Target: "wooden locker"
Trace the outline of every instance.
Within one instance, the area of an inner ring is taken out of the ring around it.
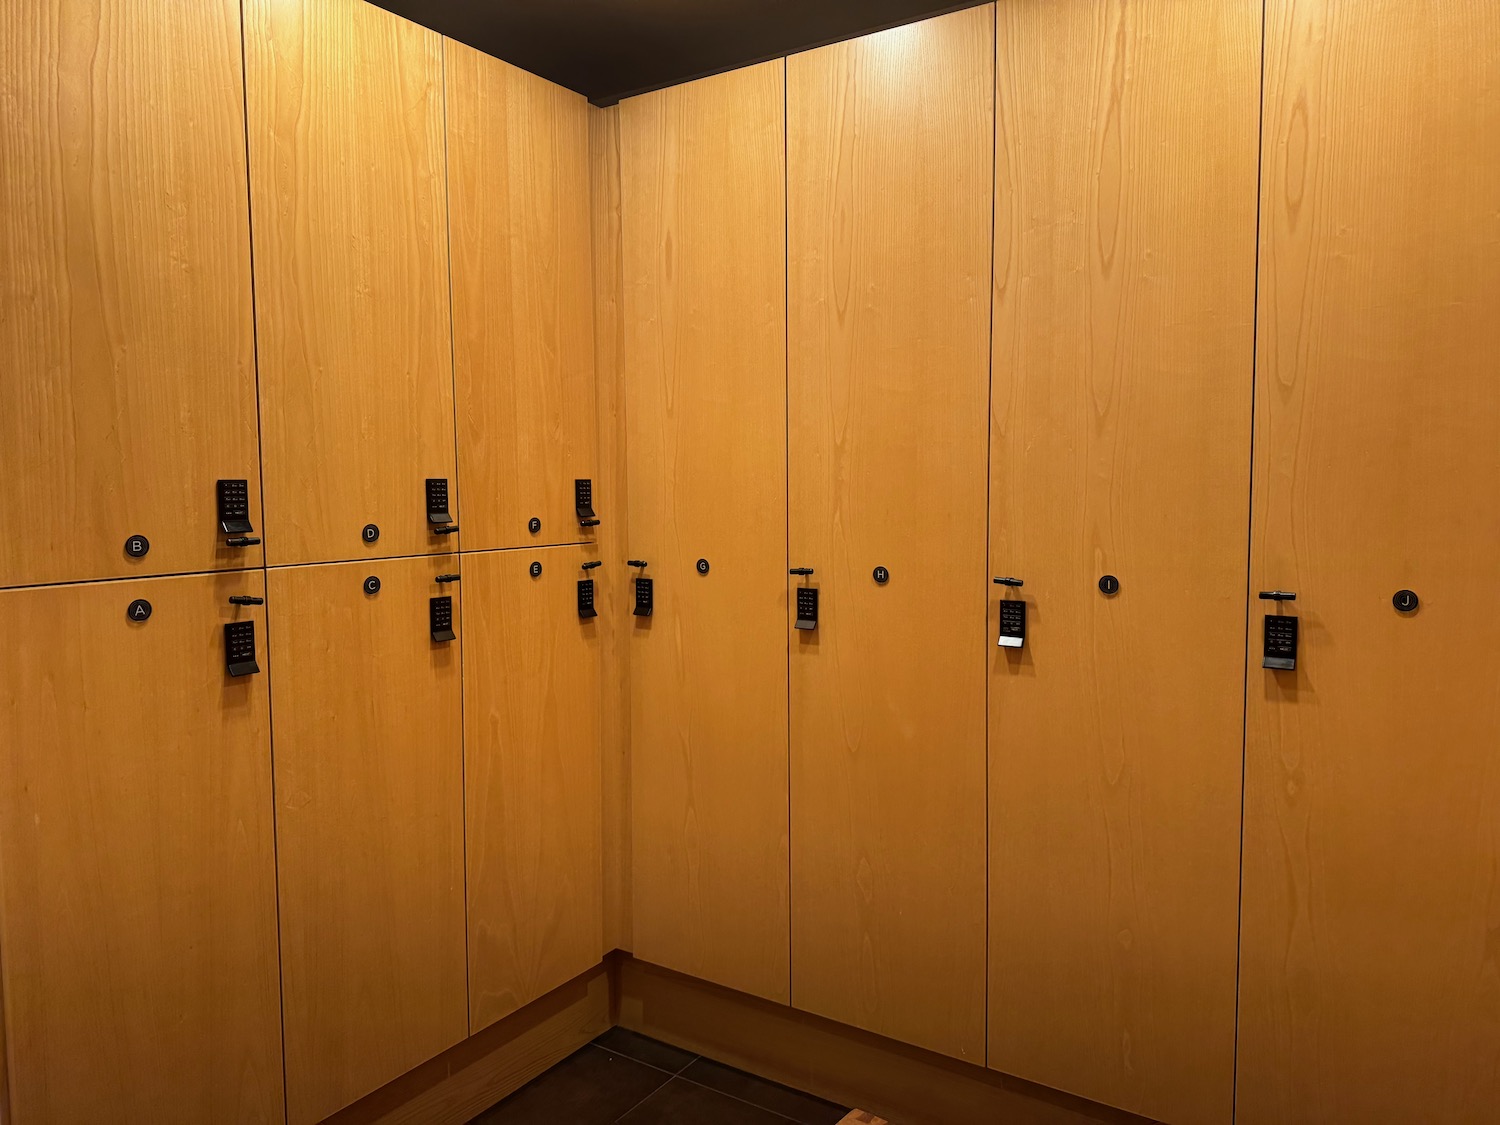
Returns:
[[[0,920],[10,1115],[13,1125],[116,1121],[203,1125],[282,1122],[283,1107],[268,695],[263,608],[230,605],[230,596],[262,597],[263,575],[249,572],[0,592],[0,613],[11,641],[0,664]],[[231,677],[226,669],[224,625],[254,623],[260,673]]]
[[[467,492],[465,546],[476,550],[593,540],[596,533],[576,504],[575,480],[587,479],[597,520],[610,515],[603,496],[593,495],[598,464],[591,267],[588,105],[584,97],[456,42],[445,40],[448,158],[452,244],[454,349],[459,473]],[[529,529],[533,517],[541,522],[538,533]]]
[[[320,1120],[456,1043],[467,1034],[460,641],[435,641],[431,632],[430,598],[452,597],[452,630],[462,636],[457,583],[438,583],[438,575],[458,572],[458,555],[278,569],[268,573],[271,643],[278,672],[274,685],[277,829],[288,1119],[294,1125]]]
[[[816,632],[796,631],[791,646],[792,999],[799,1008],[969,1061],[983,1061],[985,1045],[985,555],[993,124],[993,5],[985,5],[795,56],[788,59],[790,562],[815,569],[822,616]]]
[[[598,614],[598,568],[582,570],[583,562],[598,560],[593,548],[562,547],[467,554],[463,563],[468,629],[464,642],[465,779],[470,1031],[475,1033],[599,963],[604,954],[601,834],[600,618],[580,616],[581,582],[588,582],[588,606]]]
[[[245,0],[246,87],[268,560],[275,564],[443,553],[458,549],[457,535],[439,533],[457,522],[441,36],[361,0]],[[451,523],[429,521],[427,478],[446,481]]]
[[[990,1067],[1176,1125],[1228,1123],[1232,1108],[1243,721],[1242,682],[1253,345],[1260,32],[1260,0],[1189,6],[1170,0],[1084,4],[1053,0],[997,7],[997,141],[991,491],[991,573],[1025,581],[1019,590],[994,585],[990,615]],[[999,647],[1001,599],[1024,601],[1029,619],[1022,648]],[[1111,597],[1097,585],[1108,574],[1120,583]]]
[[[0,13],[0,328],[0,586],[260,566],[260,547],[228,547],[217,516],[217,479],[245,479],[249,520],[261,527],[238,0],[185,0],[169,10],[123,0],[24,0]],[[125,549],[131,539],[150,544],[145,554]]]
[[[624,101],[620,109],[626,397],[630,557],[646,561],[655,592],[654,615],[634,619],[631,651],[634,952],[643,959],[779,1002],[789,999],[787,692],[786,688],[786,487],[784,63],[774,61]]]
[[[1500,537],[1500,388],[1494,364],[1500,341],[1500,7],[1456,0],[1413,6],[1272,0],[1267,4],[1263,179],[1237,1111],[1241,1125],[1385,1122],[1492,1123],[1500,1102],[1500,884],[1500,598],[1494,564]],[[1302,641],[1295,671],[1263,670],[1261,589],[1294,591]],[[1420,599],[1415,612],[1397,612],[1394,596],[1408,588]]]

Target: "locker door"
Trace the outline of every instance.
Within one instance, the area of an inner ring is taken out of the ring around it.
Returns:
[[[785,255],[783,65],[779,60],[627,100],[620,109],[626,396],[630,557],[645,561],[656,595],[653,616],[633,618],[631,648],[634,953],[647,960],[783,1003],[789,998],[788,938],[786,652]]]
[[[457,550],[457,536],[439,532],[457,521],[445,186],[441,37],[361,0],[245,0],[246,79],[268,558],[274,564],[413,555]],[[450,524],[429,520],[426,479],[447,481]]]
[[[230,605],[230,596],[262,597],[261,574],[240,573],[0,592],[0,612],[10,640],[0,667],[0,921],[10,1109],[14,1125],[115,1121],[202,1125],[282,1122],[283,1115],[268,702],[263,609]],[[254,622],[261,673],[232,677],[226,671],[223,625]]]
[[[271,644],[279,672],[274,685],[277,831],[288,1108],[290,1125],[318,1121],[463,1039],[467,1032],[463,843],[460,642],[432,639],[429,598],[453,596],[452,629],[462,636],[457,585],[436,582],[438,575],[457,572],[457,556],[271,570],[269,578]]]
[[[1454,1],[1411,6],[1275,0],[1268,4],[1254,510],[1237,1120],[1245,1125],[1339,1122],[1493,1122],[1500,1099],[1500,882],[1500,598],[1494,566],[1500,535],[1500,386],[1494,366],[1500,343],[1500,7]],[[1262,670],[1260,589],[1294,590],[1302,643],[1295,671]],[[1419,596],[1415,612],[1398,613],[1392,597],[1405,588]]]
[[[472,1034],[599,963],[604,954],[601,834],[600,651],[598,619],[579,616],[579,581],[597,580],[598,569],[582,570],[582,563],[598,558],[592,548],[562,548],[468,554],[463,560],[466,612],[464,700],[470,1016]]]
[[[791,651],[793,1003],[800,1008],[970,1061],[983,1060],[985,947],[985,557],[990,245],[993,129],[993,6],[986,5],[799,55],[788,59],[790,538],[792,565],[813,567],[822,598],[819,629],[795,634]]]
[[[166,19],[159,7],[121,0],[76,4],[55,0],[3,4],[0,25],[0,340],[0,586],[260,566],[260,547],[228,547],[217,514],[217,479],[245,480],[248,520],[261,527],[245,167],[239,6],[236,0],[183,0]],[[146,554],[125,551],[134,536],[150,545]]]
[[[575,481],[597,476],[590,230],[588,104],[583,97],[456,42],[445,40],[449,184],[453,251],[453,305],[459,472],[465,488],[466,547],[484,549],[593,540],[595,528],[583,524],[575,499]],[[607,497],[592,498],[600,519],[608,517]]]
[[[992,575],[1025,581],[1013,592],[994,586],[990,617],[990,1067],[1168,1122],[1229,1122],[1232,1104],[1243,711],[1242,675],[1253,344],[1260,0],[1184,6],[1171,0],[1093,4],[1054,1],[998,7],[996,253],[991,499]],[[1002,599],[1024,601],[1030,621],[1021,648],[998,646]],[[1109,596],[1097,584],[1107,574],[1120,582]]]

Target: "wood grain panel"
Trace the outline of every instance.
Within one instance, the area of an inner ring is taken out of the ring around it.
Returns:
[[[279,673],[274,684],[277,828],[288,1113],[292,1125],[317,1121],[465,1038],[467,1029],[460,644],[430,640],[427,599],[444,593],[455,596],[454,629],[464,636],[456,585],[437,585],[436,575],[456,569],[456,556],[275,569],[268,577],[271,643]],[[379,593],[365,594],[364,579],[379,578]]]
[[[1500,8],[1451,0],[1421,6],[1275,0],[1268,4],[1252,589],[1296,590],[1303,645],[1297,672],[1267,672],[1258,667],[1262,605],[1252,601],[1237,1120],[1245,1125],[1370,1121],[1492,1122],[1500,1096],[1500,778],[1500,599],[1492,565],[1500,542],[1500,387],[1493,368],[1500,336]],[[1419,612],[1398,615],[1391,598],[1402,587],[1420,595]]]
[[[791,656],[793,1002],[800,1008],[973,1062],[984,1060],[985,894],[985,554],[993,123],[993,6],[983,6],[798,55],[788,59],[790,562],[815,568],[823,618],[816,633],[796,633]],[[889,568],[889,584],[873,582],[876,566]]]
[[[574,479],[597,476],[597,423],[595,405],[588,106],[583,97],[456,42],[445,39],[447,138],[453,257],[454,376],[457,399],[459,473],[465,487],[465,545],[472,550],[591,540],[596,529],[581,527],[575,509]],[[601,517],[618,518],[597,489],[594,504]],[[532,516],[542,521],[539,535],[527,530]]]
[[[620,201],[620,110],[616,107],[589,109],[593,275],[595,314],[595,361],[600,459],[596,488],[600,496],[609,498],[611,520],[601,525],[598,540],[601,557],[612,564],[595,573],[602,655],[602,703],[604,903],[605,949],[629,949],[633,946],[631,908],[630,659],[632,621],[618,600],[628,588],[629,575],[614,564],[628,556],[627,436],[624,381],[623,258]]]
[[[634,860],[634,949],[642,958],[782,1002],[789,994],[788,939],[786,652],[785,258],[783,64],[771,62],[632,99],[621,105],[625,363],[630,491],[629,557],[645,559],[656,590],[655,615],[635,622],[631,660]]]
[[[436,536],[426,520],[425,478],[449,477],[451,512],[459,518],[455,468],[441,37],[361,0],[245,0],[246,79],[268,557],[273,564],[447,552],[457,549],[456,536]],[[367,522],[380,527],[379,541],[367,543],[360,533]]]
[[[990,612],[990,1067],[1168,1122],[1228,1122],[1232,1108],[1243,705],[1242,685],[1253,344],[1260,31],[1260,0],[1206,4],[1044,1],[997,8],[997,145],[991,505],[992,573],[1023,578],[1029,621],[1024,649],[997,648],[1000,587]],[[1120,579],[1120,593],[1106,598],[1096,584],[1107,573]]]
[[[18,1125],[111,1120],[187,1125],[281,1122],[283,1111],[267,671],[262,608],[230,606],[230,595],[263,595],[262,574],[244,573],[25,590],[0,594],[0,612],[13,639],[0,663],[0,843],[5,858],[0,896],[11,1120]],[[225,671],[222,625],[235,619],[258,622],[262,674],[230,679]],[[128,621],[126,609],[138,597],[152,603],[149,620]]]
[[[465,554],[463,563],[468,629],[464,638],[464,727],[470,1031],[477,1032],[600,962],[604,953],[601,837],[600,656],[599,618],[580,619],[577,612],[577,581],[587,576],[580,564],[598,556],[591,547],[559,548]],[[543,569],[535,578],[528,572],[535,562]]]
[[[238,3],[233,0],[183,0],[166,19],[158,9],[124,0],[26,0],[0,13],[0,335],[0,586],[261,565],[261,549],[227,549],[217,524],[215,481],[222,476],[249,480],[252,522],[261,527]],[[124,555],[123,544],[132,535],[146,535],[152,550],[139,560]]]

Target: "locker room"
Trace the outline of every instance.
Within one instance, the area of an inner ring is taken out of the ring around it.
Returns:
[[[4,0],[0,48],[0,1123],[39,1125],[1496,1125],[1500,1112],[1500,7],[1491,0],[802,0]]]

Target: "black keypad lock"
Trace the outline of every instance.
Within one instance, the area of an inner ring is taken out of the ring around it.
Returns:
[[[634,580],[635,600],[633,615],[639,617],[648,617],[652,615],[654,601],[653,578],[638,577]]]
[[[225,535],[244,535],[254,530],[249,517],[249,493],[247,479],[219,479],[217,483],[217,502],[218,516],[221,529]]]
[[[436,525],[450,524],[453,520],[450,512],[448,479],[444,478],[426,478],[426,496],[427,516],[429,523]]]
[[[596,526],[600,522],[596,517],[592,502],[592,480],[587,478],[577,478],[575,482],[575,508],[578,520],[581,526]]]
[[[1026,602],[1018,599],[1006,599],[999,602],[1000,615],[998,647],[1019,649],[1024,646],[1026,627]]]
[[[226,669],[230,677],[239,677],[260,672],[256,658],[255,631],[255,622],[251,620],[243,620],[224,624],[224,634]]]
[[[431,597],[429,601],[430,631],[432,640],[436,642],[453,641],[456,636],[453,627],[453,598],[447,595]]]
[[[817,628],[818,618],[819,588],[803,586],[796,589],[796,612],[795,629],[810,631]]]
[[[577,611],[580,619],[589,619],[597,616],[595,604],[595,582],[592,578],[580,579],[577,583]]]
[[[1299,626],[1299,617],[1285,615],[1267,615],[1264,620],[1263,668],[1277,670],[1294,670],[1296,666]]]

